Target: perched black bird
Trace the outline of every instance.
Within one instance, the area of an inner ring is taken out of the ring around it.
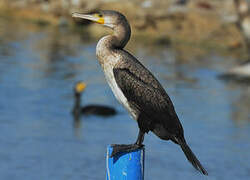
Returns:
[[[115,109],[109,106],[104,105],[100,105],[92,104],[81,107],[81,97],[82,93],[85,89],[86,88],[86,84],[82,82],[77,82],[74,88],[75,102],[73,110],[73,114],[79,116],[80,114],[89,115],[107,116],[111,116],[116,114],[117,113]]]
[[[169,97],[161,85],[148,69],[145,68],[135,57],[125,50],[123,49],[129,40],[131,32],[130,26],[125,16],[116,11],[105,10],[97,13],[89,14],[73,13],[73,17],[76,17],[90,20],[106,26],[113,30],[113,34],[104,37],[98,42],[96,52],[99,61],[103,69],[107,81],[117,99],[128,111],[137,122],[139,129],[139,134],[135,144],[125,145],[113,145],[113,150],[112,155],[115,155],[120,152],[128,152],[142,147],[145,133],[151,131],[164,140],[170,140],[179,145],[188,159],[196,169],[205,175],[208,174],[187,144],[184,135],[183,129],[172,103]]]

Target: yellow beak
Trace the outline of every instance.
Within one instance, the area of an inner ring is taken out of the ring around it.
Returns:
[[[100,24],[104,24],[104,19],[103,17],[99,17],[98,14],[86,14],[78,13],[74,13],[73,12],[72,17],[76,18],[80,18],[89,20]]]

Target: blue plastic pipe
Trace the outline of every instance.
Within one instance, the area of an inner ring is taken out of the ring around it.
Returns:
[[[110,144],[107,149],[106,165],[107,173],[106,171],[107,179],[108,180],[144,180],[144,156],[145,152],[144,147],[135,151],[127,153],[121,153],[111,158],[111,154],[113,149]]]

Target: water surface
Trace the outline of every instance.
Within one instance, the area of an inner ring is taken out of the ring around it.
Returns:
[[[0,179],[23,179],[27,180],[40,179],[77,179],[100,180],[105,178],[105,158],[107,145],[114,143],[131,143],[136,140],[138,129],[136,124],[114,97],[105,80],[95,55],[95,49],[96,41],[91,40],[87,34],[80,35],[65,28],[37,27],[29,24],[11,23],[1,19],[0,42],[0,130],[1,134],[0,139]],[[170,96],[185,130],[186,140],[209,173],[208,179],[248,179],[250,175],[250,112],[250,85],[231,82],[224,82],[217,79],[217,75],[236,63],[236,59],[221,56],[216,53],[212,53],[188,63],[178,63],[178,53],[174,48],[144,46],[140,44],[133,48],[133,53],[155,74]],[[180,148],[171,142],[167,142],[160,140],[150,132],[146,137],[144,142],[146,146],[145,175],[145,180],[174,179],[204,179],[186,160]],[[74,99],[73,92],[73,84],[79,80],[87,82],[87,88],[83,95],[82,104],[96,103],[109,105],[117,108],[119,115],[109,118],[103,118],[92,116],[81,117],[80,121],[75,121],[71,114]]]

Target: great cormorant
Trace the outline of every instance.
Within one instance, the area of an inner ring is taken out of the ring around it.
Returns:
[[[86,84],[82,82],[77,82],[74,88],[75,103],[74,106],[73,111],[72,111],[74,115],[76,115],[79,117],[80,114],[89,115],[107,116],[111,116],[116,114],[117,113],[115,109],[109,106],[103,105],[92,104],[81,107],[81,97],[82,93],[85,89],[86,88]]]
[[[197,170],[206,175],[208,174],[191,150],[185,141],[183,129],[175,110],[171,100],[161,85],[151,72],[140,63],[135,57],[125,50],[123,49],[129,40],[131,32],[130,26],[125,16],[117,11],[106,10],[91,14],[73,13],[72,16],[79,18],[87,19],[106,26],[112,29],[114,34],[108,35],[100,39],[97,45],[96,54],[104,72],[107,81],[118,101],[126,108],[133,118],[137,121],[139,129],[138,137],[135,144],[125,145],[113,145],[113,149],[112,156],[113,156],[120,152],[128,152],[142,147],[145,133],[151,131],[163,140],[171,140],[180,146],[187,158]]]

